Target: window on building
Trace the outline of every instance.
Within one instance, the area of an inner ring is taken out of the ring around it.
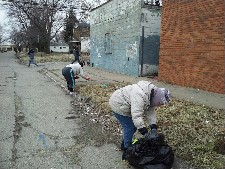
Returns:
[[[110,33],[106,33],[105,36],[105,53],[107,54],[111,54],[112,52],[112,42]]]

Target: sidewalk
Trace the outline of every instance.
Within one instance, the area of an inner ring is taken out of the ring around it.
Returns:
[[[155,79],[153,79],[145,77],[135,77],[124,75],[117,73],[112,73],[108,72],[105,70],[98,69],[90,66],[84,66],[84,70],[87,75],[91,77],[91,81],[87,81],[81,78],[77,80],[77,85],[90,84],[108,83],[113,82],[124,82],[135,83],[141,80],[143,80],[152,81],[156,86],[160,87],[164,87],[170,90],[173,97],[174,97],[202,104],[218,109],[225,109],[224,102],[225,104],[225,95],[223,94],[219,94],[205,91],[197,89],[191,88],[182,87],[174,85],[167,84],[160,82]],[[45,63],[45,68],[52,74],[49,76],[55,76],[52,78],[56,78],[59,83],[65,83],[61,74],[61,69],[67,64],[69,63],[65,62],[56,62],[54,63]]]

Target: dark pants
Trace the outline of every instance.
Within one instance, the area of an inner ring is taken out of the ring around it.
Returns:
[[[78,55],[74,55],[75,60],[73,61],[80,61],[80,56]]]
[[[38,66],[35,61],[34,58],[32,60],[30,57],[28,66],[29,68],[30,64],[36,64],[34,65]]]
[[[75,87],[75,82],[74,71],[73,73],[72,68],[68,67],[64,67],[62,70],[62,74],[66,80],[67,82],[67,87],[70,92],[73,92]]]

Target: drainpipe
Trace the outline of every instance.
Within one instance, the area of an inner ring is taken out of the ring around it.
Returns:
[[[141,43],[141,77],[143,74],[143,65],[144,51],[144,26],[142,26],[142,30]]]

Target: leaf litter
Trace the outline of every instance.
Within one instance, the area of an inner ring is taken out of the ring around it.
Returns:
[[[159,132],[162,132],[165,136],[167,142],[173,149],[177,157],[182,158],[194,167],[200,168],[223,169],[225,162],[225,145],[224,141],[225,139],[224,110],[215,109],[201,104],[198,104],[175,98],[173,98],[171,102],[166,106],[162,106],[156,109],[158,120]],[[72,103],[75,109],[83,115],[90,117],[90,121],[101,124],[103,130],[112,132],[116,139],[116,143],[120,143],[122,135],[121,127],[113,115],[108,103],[109,98],[115,90],[129,84],[124,82],[116,82],[118,83],[83,85],[77,85],[77,92],[81,95],[85,97],[85,99],[80,97],[75,97]],[[79,98],[79,102],[75,100]]]

